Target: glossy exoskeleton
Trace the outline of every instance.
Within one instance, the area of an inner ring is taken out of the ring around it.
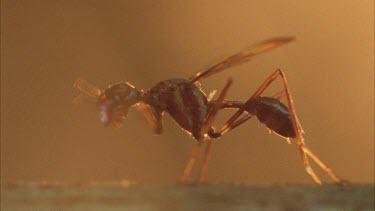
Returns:
[[[343,180],[333,173],[331,169],[306,147],[302,135],[302,130],[295,115],[294,108],[283,71],[277,70],[269,77],[247,101],[235,101],[224,99],[233,81],[229,79],[216,100],[210,99],[202,90],[198,81],[233,66],[249,61],[252,57],[293,41],[293,37],[279,37],[258,43],[238,53],[231,56],[202,72],[198,72],[190,79],[172,79],[159,82],[148,91],[144,91],[136,88],[127,81],[109,85],[106,89],[101,90],[81,79],[75,83],[75,87],[88,95],[98,97],[97,104],[100,120],[103,124],[120,127],[128,112],[129,108],[134,107],[143,112],[149,124],[157,134],[161,134],[163,130],[163,116],[166,112],[188,133],[198,142],[192,151],[191,157],[184,170],[182,181],[186,181],[194,164],[203,141],[208,140],[203,161],[197,182],[203,181],[210,147],[213,139],[217,139],[227,132],[242,124],[254,115],[271,130],[283,137],[297,139],[303,162],[306,170],[312,177],[317,184],[322,183],[310,166],[306,156],[311,157],[336,183],[343,184]],[[228,108],[237,110],[219,131],[212,126],[218,110]],[[272,97],[264,97],[260,95],[278,76],[283,80],[283,91]],[[279,99],[283,97],[287,98],[287,105],[283,104]]]

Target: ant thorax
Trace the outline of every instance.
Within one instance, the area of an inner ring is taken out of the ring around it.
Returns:
[[[191,83],[191,81],[186,79],[173,79],[160,82],[150,89],[146,94],[145,102],[161,113],[162,112],[166,111],[183,129],[189,133],[196,139],[200,138],[202,128],[204,124],[208,111],[208,103],[206,95],[201,89],[198,83]]]

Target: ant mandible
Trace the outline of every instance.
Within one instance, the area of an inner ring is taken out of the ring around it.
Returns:
[[[128,112],[129,108],[134,107],[141,111],[156,134],[161,134],[163,130],[163,116],[166,112],[188,133],[198,142],[191,152],[191,156],[184,169],[181,181],[186,182],[197,158],[203,141],[208,139],[197,182],[203,181],[207,165],[212,139],[216,139],[250,119],[254,115],[271,130],[277,134],[286,138],[293,138],[297,140],[305,169],[317,184],[321,184],[321,181],[310,166],[307,158],[308,156],[330,176],[335,183],[342,184],[347,182],[339,177],[306,146],[302,134],[302,130],[297,119],[292,99],[287,84],[285,74],[279,69],[269,76],[257,90],[246,102],[229,100],[224,99],[233,81],[229,79],[216,100],[211,100],[202,90],[198,81],[217,73],[223,70],[248,61],[255,56],[295,40],[293,37],[279,37],[265,40],[227,58],[204,71],[196,74],[190,79],[172,79],[159,82],[148,91],[139,90],[126,81],[110,85],[105,89],[101,90],[82,79],[76,80],[75,87],[85,94],[98,99],[97,104],[100,120],[103,124],[115,127],[120,127]],[[238,109],[218,132],[212,125],[218,111],[226,108]],[[261,95],[268,86],[278,77],[282,79],[283,91],[271,97],[262,97]],[[287,99],[287,106],[280,101],[281,96]]]

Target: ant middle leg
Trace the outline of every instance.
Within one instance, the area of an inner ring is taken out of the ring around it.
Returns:
[[[199,173],[197,181],[197,183],[202,183],[204,180],[205,173],[207,168],[209,156],[212,144],[212,140],[210,139],[208,139],[208,142],[206,146],[205,151],[204,157],[202,161],[201,167]]]
[[[182,182],[186,182],[186,181],[189,176],[194,165],[200,150],[201,146],[202,143],[208,134],[212,129],[212,124],[217,114],[217,111],[221,109],[220,108],[229,89],[232,83],[232,79],[228,79],[227,83],[226,84],[215,103],[211,106],[209,110],[205,121],[201,131],[201,134],[195,147],[193,148],[190,159],[186,166],[185,166],[183,175],[181,179]],[[198,183],[203,182],[205,173],[207,167],[208,159],[210,151],[211,143],[212,142],[209,138],[209,141],[206,147],[204,158],[201,165],[198,179],[197,180]]]
[[[190,158],[188,162],[185,166],[182,177],[181,177],[180,181],[184,183],[188,181],[187,180],[189,176],[197,158],[201,148],[202,142],[198,142],[194,147],[191,152],[191,154]]]

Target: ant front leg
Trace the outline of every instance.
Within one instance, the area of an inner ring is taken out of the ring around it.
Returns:
[[[160,135],[163,131],[163,112],[159,111],[157,111],[149,105],[147,104],[141,103],[139,103],[134,107],[142,113],[146,120],[149,126],[154,130],[154,134]]]

